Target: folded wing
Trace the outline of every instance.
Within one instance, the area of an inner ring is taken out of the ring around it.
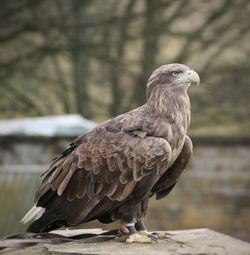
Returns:
[[[36,199],[37,206],[46,208],[44,215],[50,218],[50,222],[57,220],[63,221],[70,225],[75,225],[88,219],[97,218],[125,202],[129,199],[134,199],[135,203],[138,202],[149,193],[153,185],[159,178],[163,171],[167,169],[171,156],[171,149],[167,141],[161,138],[150,137],[148,136],[142,137],[123,132],[108,132],[105,127],[100,126],[81,137],[74,143],[59,157],[54,160],[48,171],[44,173],[44,178],[36,194]],[[96,214],[95,208],[98,208],[99,214]]]

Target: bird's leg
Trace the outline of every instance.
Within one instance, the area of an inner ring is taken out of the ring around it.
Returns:
[[[147,231],[145,224],[143,219],[140,220],[135,223],[135,225],[136,231],[140,234],[148,237],[155,240],[157,243],[157,241],[160,237],[161,236],[157,233],[156,232],[150,233]]]
[[[150,233],[146,230],[146,227],[143,220],[139,220],[141,221],[137,221],[135,224],[135,228],[137,232],[143,235],[147,235],[146,236]]]

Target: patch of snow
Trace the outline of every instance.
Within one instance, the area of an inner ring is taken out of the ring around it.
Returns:
[[[0,136],[9,135],[15,135],[36,136],[54,136],[58,135],[73,136],[77,136],[96,126],[96,123],[91,121],[84,118],[80,115],[76,114],[72,114],[68,115],[50,116],[19,119],[4,120],[0,120]]]

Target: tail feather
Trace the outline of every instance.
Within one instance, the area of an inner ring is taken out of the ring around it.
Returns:
[[[33,221],[29,226],[26,231],[29,232],[37,233],[48,232],[55,229],[59,228],[65,225],[66,225],[66,223],[58,218],[55,214],[48,212],[44,211],[46,212],[39,218]]]
[[[26,214],[21,220],[21,223],[25,224],[35,219],[35,220],[41,217],[45,210],[45,208],[39,207],[38,208],[35,204]]]

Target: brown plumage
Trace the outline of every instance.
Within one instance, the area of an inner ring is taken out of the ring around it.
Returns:
[[[123,223],[127,223],[141,221],[145,215],[149,197],[155,194],[157,199],[164,197],[170,192],[187,163],[192,153],[192,142],[186,135],[190,120],[190,104],[187,89],[191,83],[199,83],[199,76],[186,66],[179,64],[171,64],[162,66],[154,71],[147,83],[147,100],[145,104],[134,110],[120,115],[103,123],[76,139],[61,155],[54,159],[48,170],[43,175],[43,180],[35,195],[35,206],[22,220],[26,222],[36,217],[35,221],[30,226],[27,231],[36,232],[48,231],[64,225],[71,226],[96,219],[106,223],[119,220]]]

